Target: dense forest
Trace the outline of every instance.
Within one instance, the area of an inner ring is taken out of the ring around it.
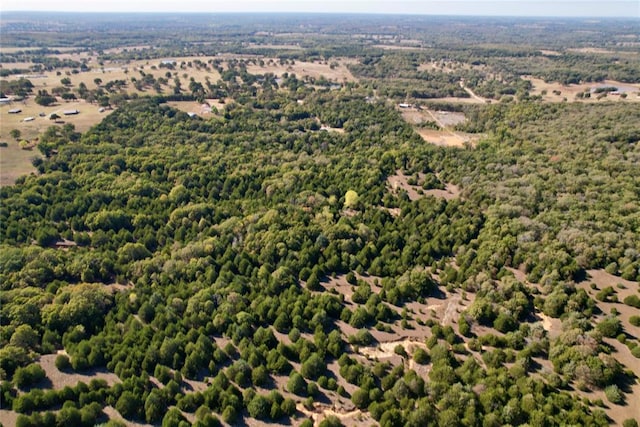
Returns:
[[[244,63],[221,66],[222,80],[205,88],[233,99],[209,117],[193,116],[168,106],[166,95],[122,97],[117,109],[84,134],[69,124],[51,126],[38,140],[37,172],[0,189],[0,406],[17,414],[17,426],[120,426],[122,420],[168,426],[252,425],[256,420],[278,424],[342,426],[340,407],[356,412],[361,424],[389,426],[609,425],[606,407],[634,404],[638,373],[621,361],[622,350],[640,360],[640,109],[633,102],[545,103],[526,94],[530,88],[510,63],[503,63],[505,78],[494,84],[468,66],[450,72],[417,70],[423,54],[381,51],[370,47],[349,67],[360,82],[331,88],[291,76],[249,74]],[[397,100],[469,96],[459,83],[460,78],[490,98],[519,93],[517,100],[489,104],[439,105],[466,115],[455,131],[478,135],[478,144],[447,148],[427,143],[398,112]],[[68,375],[106,375],[55,389],[41,366],[46,357],[54,357],[57,370]],[[603,270],[621,280],[617,287],[584,287],[591,273]],[[434,317],[433,301],[460,301],[460,308]],[[370,356],[372,350],[387,341],[396,343],[389,357]],[[418,196],[389,183],[404,175]],[[445,199],[432,191],[458,187],[459,193]],[[424,335],[406,347],[401,340],[419,332]],[[534,67],[537,60],[528,58],[516,67]],[[636,70],[625,69],[631,82],[640,78]],[[493,61],[485,49],[472,54]],[[592,67],[583,73],[614,72]],[[552,330],[542,325],[545,319],[559,327]],[[422,91],[406,95],[407,86]],[[540,66],[551,75],[557,68]],[[588,393],[604,393],[605,401]],[[623,425],[638,426],[631,417]]]

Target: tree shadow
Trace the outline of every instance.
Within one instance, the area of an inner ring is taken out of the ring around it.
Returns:
[[[26,392],[33,389],[37,389],[46,390],[53,389],[53,384],[51,380],[47,377],[46,377],[36,383],[26,387],[22,388],[21,389],[21,390]]]

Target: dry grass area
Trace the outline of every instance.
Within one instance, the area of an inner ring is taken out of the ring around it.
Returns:
[[[38,73],[29,73],[26,77],[34,84],[34,93],[42,89],[49,90],[53,88],[62,86],[61,80],[65,78],[71,79],[71,88],[77,88],[80,83],[84,83],[89,90],[97,89],[96,79],[102,80],[102,86],[110,81],[121,80],[128,82],[126,92],[139,94],[156,93],[151,88],[144,91],[138,91],[131,82],[131,78],[140,79],[143,73],[153,75],[156,79],[160,77],[166,78],[167,71],[171,74],[168,84],[173,85],[173,77],[180,77],[183,88],[187,88],[191,78],[204,84],[207,78],[213,83],[220,79],[219,73],[210,67],[206,69],[202,67],[198,68],[193,61],[197,60],[206,63],[215,57],[185,57],[169,58],[176,63],[175,69],[160,68],[161,60],[119,61],[105,61],[101,64],[84,52],[83,54],[61,54],[55,56],[61,59],[70,59],[78,61],[86,58],[89,71],[73,74],[71,69],[62,69],[54,71]],[[14,68],[30,68],[33,63],[8,63],[3,66]],[[162,93],[172,93],[168,86],[162,86]],[[21,76],[17,75],[7,79],[17,79]]]
[[[78,131],[84,132],[94,125],[100,122],[110,111],[100,112],[98,106],[94,104],[89,104],[82,100],[67,102],[59,102],[53,105],[45,107],[37,104],[31,99],[28,99],[23,102],[15,102],[10,105],[3,105],[0,109],[0,114],[2,118],[0,129],[0,138],[4,141],[11,139],[9,134],[12,129],[18,129],[21,133],[21,139],[32,141],[41,133],[51,126],[57,125],[56,123],[49,119],[50,115],[55,113],[61,117],[57,124],[68,123],[73,124]],[[78,110],[80,114],[66,116],[62,113],[68,110]],[[8,111],[17,108],[23,110],[17,114],[9,114]],[[24,120],[30,117],[34,119],[30,121]]]
[[[337,83],[357,81],[345,65],[349,62],[341,59],[335,61],[338,65],[333,67],[327,62],[312,62],[296,61],[295,64],[280,64],[278,60],[269,61],[265,59],[265,66],[250,64],[247,67],[247,71],[252,74],[261,74],[272,73],[279,77],[285,73],[294,74],[300,78],[306,76],[318,79],[322,77]]]
[[[435,98],[431,100],[438,102],[442,102],[462,104],[489,104],[493,101],[489,99],[485,99],[470,97],[471,98],[448,97],[441,98]]]
[[[28,150],[24,150],[19,147],[17,141],[2,139],[2,141],[8,142],[9,147],[0,147],[0,186],[12,185],[18,177],[36,172],[36,169],[32,166],[31,159],[40,155],[36,150],[32,149]]]
[[[110,111],[100,112],[98,106],[94,104],[89,104],[84,101],[62,102],[51,106],[45,107],[36,104],[31,98],[22,102],[15,102],[10,105],[4,105],[0,107],[0,141],[8,143],[8,147],[0,147],[0,186],[12,185],[18,177],[35,171],[31,163],[32,157],[41,157],[36,147],[38,136],[48,128],[52,126],[61,126],[65,123],[74,124],[76,131],[85,132],[104,118]],[[28,149],[21,149],[17,141],[10,137],[10,132],[15,129],[21,132],[19,140],[27,140],[30,144]],[[62,112],[67,110],[77,110],[81,113],[65,117]],[[57,124],[50,120],[49,116],[54,113],[62,117]],[[8,114],[9,109],[20,108],[22,113],[14,114]],[[34,120],[24,121],[28,118],[32,118]]]
[[[546,82],[541,79],[534,78],[530,76],[524,76],[523,78],[530,81],[533,86],[531,93],[533,95],[541,95],[544,102],[552,102],[569,102],[598,102],[609,101],[632,102],[640,102],[640,85],[607,80],[601,83],[589,83],[566,85],[555,82]],[[611,86],[620,88],[625,90],[628,97],[624,98],[619,95],[609,95],[599,101],[596,94],[592,94],[590,98],[585,98],[580,100],[576,99],[576,95],[600,86]],[[542,95],[543,91],[546,94]]]

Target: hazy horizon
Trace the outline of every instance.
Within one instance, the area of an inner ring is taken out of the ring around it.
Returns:
[[[405,0],[372,2],[360,0],[327,0],[323,2],[303,2],[291,0],[281,0],[268,2],[255,0],[237,0],[233,2],[204,5],[198,0],[185,0],[178,2],[171,0],[113,0],[108,3],[98,2],[86,2],[78,4],[64,4],[52,9],[50,1],[38,0],[4,0],[0,12],[38,12],[162,12],[177,13],[181,12],[220,13],[340,13],[393,14],[480,16],[564,17],[617,17],[640,18],[640,1],[634,0],[597,1],[563,0],[559,1],[545,0],[531,1],[507,0],[479,1],[461,0]]]

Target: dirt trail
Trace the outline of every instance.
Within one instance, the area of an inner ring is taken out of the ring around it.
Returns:
[[[480,102],[486,103],[487,99],[481,97],[476,94],[469,88],[465,85],[463,80],[462,79],[459,83],[461,88],[465,90],[472,98]]]
[[[452,297],[449,301],[441,324],[445,325],[451,323],[454,317],[457,313],[457,307],[460,301],[461,297],[457,295]]]
[[[537,312],[536,315],[541,318],[543,328],[548,334],[551,339],[558,337],[562,331],[562,323],[560,319],[554,319],[548,316],[541,312]]]

